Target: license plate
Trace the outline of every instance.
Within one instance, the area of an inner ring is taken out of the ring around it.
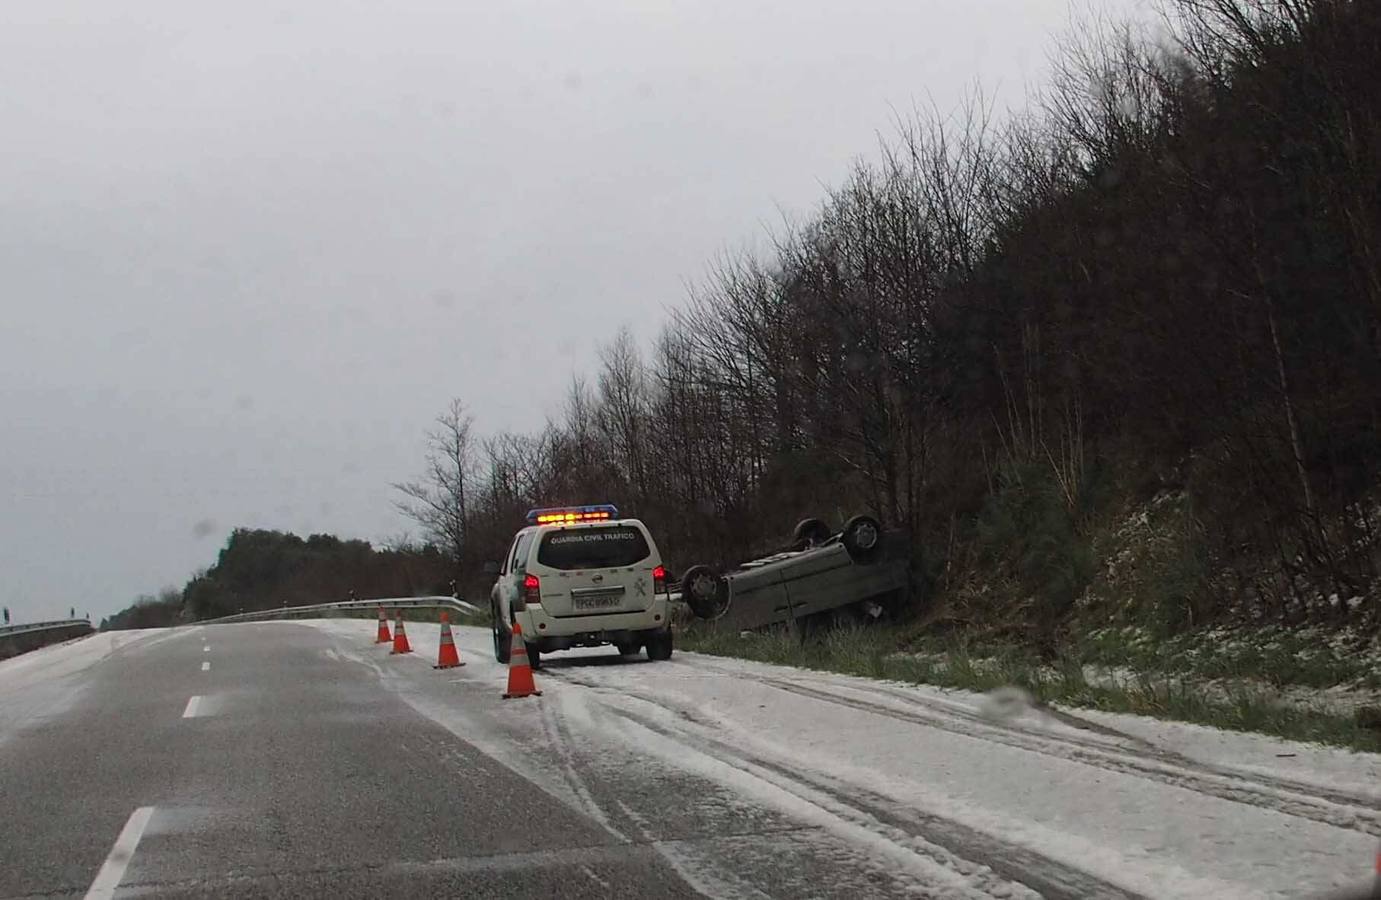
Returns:
[[[578,610],[586,610],[605,609],[619,606],[622,599],[620,596],[608,596],[604,597],[592,597],[574,598],[573,607]]]

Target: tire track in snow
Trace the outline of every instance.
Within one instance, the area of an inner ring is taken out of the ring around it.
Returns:
[[[539,712],[542,728],[549,744],[554,750],[558,760],[562,776],[568,787],[583,807],[582,811],[593,819],[609,833],[621,842],[628,842],[629,838],[612,823],[607,813],[596,800],[579,772],[577,763],[571,750],[570,736],[563,722],[563,715],[556,712],[553,704],[543,704]]]
[[[963,721],[967,716],[909,712],[838,693],[767,676],[759,681],[782,691],[891,718],[1021,749],[1175,786],[1229,801],[1267,809],[1375,836],[1381,836],[1381,810],[1369,800],[1342,792],[1195,762],[1179,755],[1157,750],[1152,758],[1144,758],[1100,744],[1069,738],[1043,735],[999,725],[973,714],[971,725]]]
[[[1331,787],[1202,762],[1160,747],[1143,739],[1090,723],[1063,711],[1041,710],[1066,725],[1111,739],[1117,743],[1034,731],[987,717],[957,704],[936,701],[879,684],[849,684],[845,693],[807,677],[797,680],[769,675],[756,677],[755,681],[787,692],[954,733],[1178,786],[1221,799],[1267,809],[1374,836],[1381,836],[1381,801]],[[909,710],[857,698],[852,693],[873,694],[906,704]],[[742,672],[696,660],[696,666],[730,677],[742,677]]]
[[[695,846],[690,842],[658,841],[654,838],[654,830],[651,823],[622,801],[615,800],[616,804],[626,820],[630,822],[639,833],[641,840],[653,846],[684,881],[700,894],[720,900],[747,898],[751,900],[771,900],[770,896],[748,884],[731,872],[706,865],[691,852]]]
[[[719,725],[701,719],[695,711],[667,703],[666,698],[583,679],[576,670],[547,670],[547,676],[579,685],[597,695],[605,714],[621,718],[749,775],[851,826],[863,829],[901,852],[911,854],[980,883],[994,896],[1007,896],[1013,884],[1024,885],[1053,900],[1074,900],[1078,898],[1112,898],[1116,900],[1143,900],[1144,895],[1130,892],[1085,871],[942,816],[897,804],[892,799],[820,773],[805,772],[703,734],[704,729],[718,731]],[[651,706],[694,727],[696,732],[659,722],[628,709],[628,701]]]
[[[743,751],[721,741],[663,724],[622,707],[608,706],[610,713],[667,739],[686,749],[721,763],[814,807],[820,814],[839,820],[846,828],[861,829],[890,846],[894,852],[915,856],[926,865],[949,871],[967,890],[998,898],[1023,894],[1021,885],[1050,900],[1145,900],[1144,895],[1130,892],[1086,872],[941,817],[899,805],[880,795],[815,774],[808,774]]]
[[[1381,795],[1370,796],[1324,785],[1281,776],[1243,770],[1230,766],[1205,762],[1158,745],[1149,740],[1081,718],[1076,714],[1054,707],[1034,707],[1040,712],[1070,727],[1113,739],[1117,744],[1109,749],[1125,753],[1132,750],[1181,768],[1199,771],[1212,775],[1257,784],[1267,788],[1289,792],[1323,800],[1337,805],[1354,807],[1381,813]],[[955,710],[957,714],[989,726],[1027,734],[1033,733],[1019,726],[992,720],[979,713]],[[915,705],[918,697],[879,685],[873,691]],[[1065,739],[1069,743],[1087,746],[1095,750],[1109,746],[1093,740],[1085,741],[1071,736]]]
[[[1103,740],[1032,731],[1019,725],[996,720],[958,704],[932,699],[879,683],[849,684],[845,690],[851,693],[872,694],[907,705],[907,710],[855,698],[806,675],[800,679],[760,675],[756,681],[799,695],[810,696],[898,719],[1036,752],[1046,752],[995,736],[1008,733],[1019,740],[1042,742],[1050,746],[1066,745],[1117,759],[1140,759],[1212,778],[1254,786],[1270,795],[1287,794],[1352,810],[1353,819],[1346,813],[1323,817],[1307,815],[1301,817],[1375,836],[1381,836],[1381,800],[1318,784],[1203,762],[1164,748],[1148,740],[1087,721],[1065,711],[1051,708],[1037,709],[1065,725],[1108,739]],[[1250,803],[1241,796],[1224,796],[1221,792],[1201,791],[1189,784],[1179,784],[1201,793],[1297,815],[1273,801],[1263,804]],[[695,665],[731,677],[741,677],[742,672],[697,660]],[[1057,752],[1045,754],[1071,760],[1071,755]],[[1084,757],[1074,761],[1100,765]],[[948,724],[950,719],[963,723],[957,727]],[[1129,775],[1136,772],[1112,769]],[[1169,784],[1164,777],[1153,778]]]

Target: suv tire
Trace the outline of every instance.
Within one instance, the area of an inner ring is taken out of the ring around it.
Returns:
[[[674,642],[672,630],[668,629],[665,631],[657,634],[646,641],[646,648],[648,659],[654,661],[666,661],[671,659],[673,652]]]
[[[511,636],[502,628],[498,610],[496,606],[491,605],[492,623],[491,628],[495,660],[501,664],[508,664],[510,660],[511,642]]]

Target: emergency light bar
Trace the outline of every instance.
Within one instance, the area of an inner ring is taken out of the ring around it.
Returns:
[[[529,525],[570,524],[610,520],[618,517],[618,510],[613,504],[601,504],[564,508],[555,508],[533,509],[526,514],[526,520]]]

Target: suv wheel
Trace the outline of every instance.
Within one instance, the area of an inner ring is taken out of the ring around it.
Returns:
[[[665,661],[671,659],[673,652],[673,632],[668,629],[663,632],[657,634],[647,640],[646,645],[648,660],[659,661]]]
[[[633,641],[632,643],[619,643],[614,645],[621,656],[631,656],[638,653],[642,645]]]
[[[539,648],[534,644],[525,642],[526,651],[530,667],[535,671],[541,668],[541,656]]]
[[[508,664],[510,659],[511,639],[501,626],[501,622],[497,606],[491,604],[492,623],[491,628],[494,654],[496,661],[502,664]]]

